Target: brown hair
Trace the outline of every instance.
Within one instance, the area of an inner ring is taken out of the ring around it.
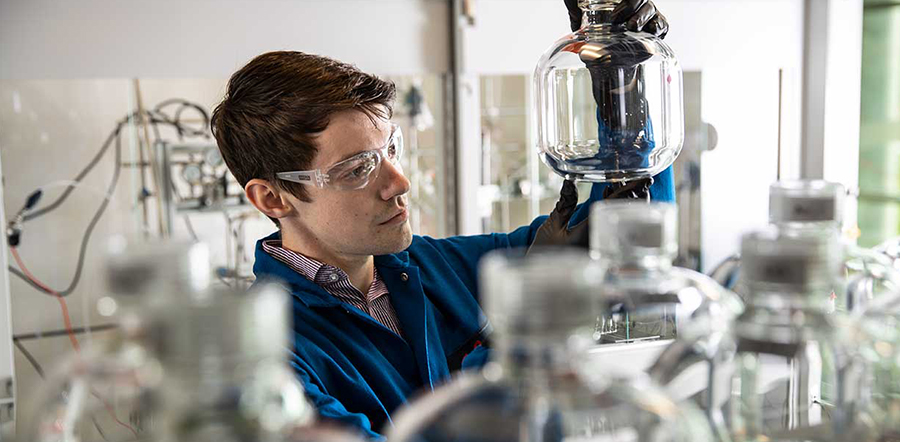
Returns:
[[[276,179],[277,172],[308,169],[317,151],[315,136],[326,129],[331,116],[337,112],[353,109],[361,110],[370,118],[390,118],[396,89],[393,83],[363,72],[354,66],[325,57],[293,51],[278,51],[259,55],[231,76],[223,100],[214,110],[211,120],[211,128],[226,164],[242,187],[253,178],[263,179],[291,193],[302,201],[311,201],[303,185]]]

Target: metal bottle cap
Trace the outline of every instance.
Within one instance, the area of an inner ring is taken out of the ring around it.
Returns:
[[[145,244],[128,246],[123,239],[114,239],[109,243],[106,267],[107,288],[121,300],[128,303],[143,303],[165,304],[168,299],[199,296],[207,290],[210,284],[210,260],[208,247],[201,243],[167,243]],[[154,299],[145,299],[149,295]],[[128,297],[135,301],[127,301]]]
[[[159,332],[159,358],[168,366],[175,366],[191,371],[215,361],[218,367],[233,367],[265,359],[282,357],[288,345],[290,323],[288,294],[277,285],[266,285],[246,292],[223,287],[212,288],[206,302],[174,303],[161,319]]]
[[[816,231],[800,233],[790,233],[774,228],[770,228],[744,235],[742,239],[742,278],[752,292],[763,291],[790,294],[831,293],[839,280],[841,267],[841,245],[836,232]]]
[[[598,300],[597,291],[603,278],[598,264],[580,250],[552,249],[543,251],[532,251],[528,256],[499,252],[493,252],[483,259],[480,266],[480,291],[483,297],[485,311],[493,326],[498,339],[505,339],[535,337],[562,338],[576,328],[592,323],[596,319]]]
[[[677,237],[677,208],[673,204],[653,202],[602,201],[595,203],[592,207],[590,225],[590,239],[592,255],[609,259],[626,260],[639,260],[648,256],[674,259],[678,252]]]
[[[769,204],[769,219],[771,223],[781,224],[786,223],[836,222],[841,222],[843,213],[843,202],[845,194],[845,189],[841,184],[818,180],[807,180],[803,181],[781,181],[770,185]]]

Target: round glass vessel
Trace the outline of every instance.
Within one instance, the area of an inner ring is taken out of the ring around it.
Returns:
[[[555,42],[538,62],[534,76],[535,111],[539,150],[542,160],[556,172],[564,177],[596,182],[622,182],[654,176],[672,164],[682,149],[684,136],[682,70],[671,48],[660,39],[649,34],[625,31],[624,25],[612,25],[611,13],[620,0],[582,0],[578,3],[584,12],[581,28]]]

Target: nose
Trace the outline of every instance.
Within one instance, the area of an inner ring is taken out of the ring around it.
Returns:
[[[380,196],[383,200],[388,201],[396,197],[408,193],[410,189],[410,181],[405,177],[399,164],[396,164],[390,161],[384,160],[381,165],[382,169],[379,180],[384,180],[379,189]]]

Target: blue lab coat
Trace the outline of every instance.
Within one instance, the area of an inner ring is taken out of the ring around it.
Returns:
[[[375,257],[374,262],[389,291],[404,337],[400,337],[364,312],[340,300],[262,250],[262,241],[280,238],[280,231],[260,240],[256,247],[254,271],[259,282],[278,281],[292,294],[294,331],[291,363],[303,384],[307,396],[323,417],[354,426],[372,438],[382,438],[375,430],[391,424],[391,414],[412,395],[420,390],[429,391],[449,379],[451,372],[461,367],[463,359],[475,350],[464,366],[479,366],[484,362],[486,353],[480,345],[489,333],[489,327],[479,305],[477,269],[480,259],[491,250],[527,247],[546,218],[542,215],[531,223],[507,234],[491,234],[440,239],[415,235],[409,248],[400,253]],[[660,200],[672,195],[671,173],[667,170],[656,183]],[[582,204],[571,219],[571,226],[587,218],[590,204]],[[602,199],[603,185],[594,185],[588,202]]]

